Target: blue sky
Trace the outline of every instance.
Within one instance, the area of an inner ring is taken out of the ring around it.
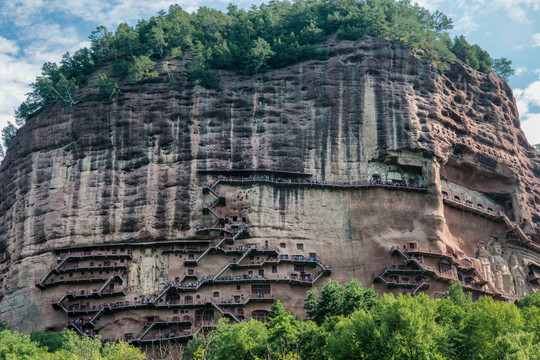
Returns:
[[[88,35],[99,25],[104,25],[113,30],[119,23],[124,22],[134,25],[138,19],[147,19],[172,4],[178,4],[188,11],[193,11],[202,5],[225,11],[229,2],[245,7],[263,2],[256,0],[179,0],[175,1],[157,0],[151,1],[141,0],[0,0],[0,127],[4,127],[8,121],[12,121],[15,108],[23,101],[31,83],[40,72],[41,65],[48,60],[58,62],[66,51],[72,52],[89,44]],[[505,57],[512,60],[516,73],[509,81],[517,101],[523,128],[531,144],[540,143],[540,0],[412,0],[432,11],[438,10],[453,18],[455,27],[452,34],[464,34],[470,43],[477,43],[494,57]]]

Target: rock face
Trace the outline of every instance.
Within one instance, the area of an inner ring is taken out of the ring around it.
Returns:
[[[167,333],[184,338],[223,315],[235,320],[254,317],[263,320],[274,299],[279,297],[291,311],[301,314],[306,291],[331,279],[346,282],[354,275],[367,287],[374,283],[378,292],[441,294],[451,280],[458,280],[476,296],[485,294],[509,301],[539,288],[540,158],[523,135],[511,89],[494,74],[480,74],[459,62],[443,74],[403,44],[372,39],[356,42],[329,40],[324,44],[331,56],[326,61],[310,61],[250,77],[229,72],[219,72],[221,90],[207,90],[186,80],[182,87],[171,87],[163,70],[162,82],[136,86],[121,84],[124,95],[115,102],[85,100],[66,113],[59,105],[50,107],[28,122],[15,137],[0,168],[0,227],[2,294],[0,316],[18,330],[59,329],[67,324],[84,332],[101,332],[105,337],[133,339],[139,344]],[[187,77],[182,61],[167,64],[179,78]],[[80,96],[95,95],[95,75]]]

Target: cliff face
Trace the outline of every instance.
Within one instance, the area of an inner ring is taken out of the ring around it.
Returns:
[[[385,286],[392,279],[398,290],[442,292],[449,278],[457,278],[477,293],[509,298],[536,290],[537,280],[527,281],[540,262],[537,231],[540,220],[540,157],[525,140],[510,87],[493,74],[479,74],[459,62],[442,75],[429,61],[415,56],[405,45],[373,39],[356,42],[330,40],[324,44],[331,56],[325,61],[310,61],[250,77],[229,72],[219,72],[221,90],[207,90],[188,81],[181,87],[170,87],[162,70],[163,82],[136,86],[121,84],[124,95],[116,101],[83,101],[66,113],[59,105],[49,107],[23,127],[13,141],[0,169],[0,238],[3,277],[0,315],[17,329],[60,328],[71,318],[94,316],[104,300],[89,294],[115,283],[119,294],[111,293],[111,302],[140,301],[141,295],[189,302],[180,289],[174,294],[161,291],[168,282],[202,281],[209,276],[241,277],[249,272],[238,261],[251,261],[256,273],[287,277],[309,273],[311,281],[301,284],[320,287],[328,277],[346,282],[353,275],[369,286],[374,280],[379,291],[390,291]],[[163,316],[159,309],[140,306],[108,316],[100,315],[89,328],[111,337],[121,337],[150,316]],[[216,282],[215,278],[195,292],[199,298],[244,296],[249,286],[253,295],[266,290],[248,285]],[[276,282],[268,292],[299,314],[307,288]],[[432,280],[405,278],[389,269],[419,255]],[[321,270],[311,263],[261,263],[282,254],[318,257]],[[256,317],[269,309],[269,303],[253,301],[244,305],[243,316]],[[201,185],[220,176],[254,176],[243,183],[222,181],[206,192]],[[167,64],[177,77],[187,77],[181,61]],[[380,186],[343,187],[347,182],[379,182]],[[80,95],[95,95],[95,77]],[[290,185],[265,181],[276,176],[292,180]],[[70,290],[86,296],[56,300]],[[306,186],[320,179],[340,186]],[[257,255],[236,247],[251,245],[261,249]],[[199,231],[218,221],[225,227],[212,231]],[[99,280],[83,280],[101,270],[108,272]],[[438,259],[425,254],[423,249],[442,253]],[[408,185],[398,189],[384,186],[389,183]],[[407,246],[396,253],[390,249],[392,245]],[[223,200],[204,210],[204,204]],[[203,254],[205,261],[190,262]],[[123,251],[131,255],[113,257]]]

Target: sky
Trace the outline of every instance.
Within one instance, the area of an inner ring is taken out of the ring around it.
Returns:
[[[103,25],[113,32],[122,21],[134,26],[139,19],[148,19],[161,10],[167,10],[170,5],[177,4],[187,11],[194,11],[202,5],[225,11],[228,3],[233,3],[245,8],[264,2],[259,0],[179,0],[173,1],[154,0],[0,0],[0,129],[10,121],[14,122],[14,112],[30,90],[29,84],[39,75],[43,62],[58,62],[66,51],[72,52],[89,45],[88,36],[97,26]],[[540,0],[411,0],[432,11],[439,10],[454,20],[452,35],[465,35],[470,43],[479,45],[495,58],[504,57],[511,60],[516,73],[509,80],[519,109],[522,128],[531,144],[540,144]]]

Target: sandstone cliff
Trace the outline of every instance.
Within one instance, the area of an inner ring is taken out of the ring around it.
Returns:
[[[432,294],[444,291],[448,279],[459,279],[473,291],[509,299],[529,293],[538,287],[538,280],[531,277],[540,261],[538,227],[540,223],[540,158],[520,131],[518,113],[510,87],[494,74],[479,74],[460,62],[444,73],[402,44],[373,39],[356,42],[329,40],[324,45],[331,55],[326,61],[310,61],[252,76],[219,71],[221,90],[207,90],[187,80],[181,88],[169,86],[165,72],[161,71],[162,82],[137,86],[121,83],[124,95],[116,101],[83,101],[65,113],[60,105],[49,107],[27,123],[12,142],[0,169],[0,245],[3,252],[0,315],[16,329],[61,328],[68,319],[61,308],[73,318],[95,314],[91,310],[83,313],[69,312],[67,303],[92,307],[105,301],[53,300],[83,285],[64,279],[49,286],[48,270],[56,278],[74,268],[59,269],[60,260],[78,251],[89,251],[127,250],[130,255],[106,269],[119,272],[118,284],[123,290],[110,301],[140,301],[140,295],[158,294],[165,283],[189,275],[200,281],[229,263],[225,247],[259,246],[261,259],[250,254],[254,266],[265,257],[280,256],[263,252],[279,247],[279,254],[302,255],[314,254],[322,265],[333,269],[314,285],[320,287],[328,277],[345,282],[353,275],[369,286],[374,281],[378,291],[426,291]],[[267,182],[220,182],[214,191],[224,194],[222,208],[216,216],[203,209],[205,203],[215,199],[200,186],[220,176],[282,177],[300,182],[320,180],[340,186],[281,186]],[[135,308],[100,318],[101,323],[91,325],[108,336],[122,336],[148,316],[162,316],[159,309],[139,310]],[[228,239],[229,245],[216,244],[219,231],[201,233],[198,229],[217,219],[226,227],[235,222],[249,224],[249,237]],[[308,287],[272,284],[272,299],[279,296],[294,311],[302,314],[302,300]],[[240,285],[215,282],[195,293],[205,298],[241,296]],[[411,257],[422,258],[419,264],[432,280],[403,278],[391,268],[410,266]],[[394,189],[383,186],[348,188],[341,185],[362,182],[415,184],[415,188]],[[192,264],[183,256],[206,248],[212,247],[214,257]],[[167,64],[177,77],[187,77],[182,61]],[[69,260],[91,272],[96,265],[82,257]],[[81,93],[86,96],[96,95],[95,75]],[[238,264],[219,275],[240,276],[245,273]],[[254,317],[270,305],[262,303],[248,308]],[[195,245],[165,254],[165,247]],[[303,272],[302,261],[284,273]],[[104,283],[86,288],[85,299],[94,297],[86,294]],[[87,276],[76,269],[68,276]],[[391,254],[393,245],[405,248]],[[238,257],[250,255],[239,249]],[[396,290],[385,287],[391,282]]]

